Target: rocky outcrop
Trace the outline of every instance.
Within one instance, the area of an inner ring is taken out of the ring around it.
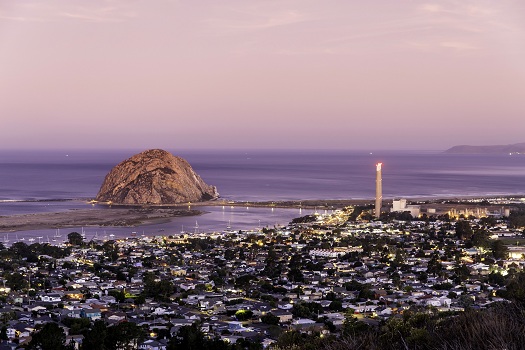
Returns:
[[[459,154],[506,154],[525,154],[525,143],[516,143],[518,144],[504,145],[478,146],[474,146],[466,145],[455,146],[445,151],[444,153]]]
[[[153,149],[137,154],[115,166],[107,175],[96,197],[96,201],[111,202],[117,204],[136,204],[140,205],[149,204],[174,204],[210,200],[219,197],[216,187],[208,185],[196,174],[188,162],[182,158],[173,156],[170,152],[158,149]]]

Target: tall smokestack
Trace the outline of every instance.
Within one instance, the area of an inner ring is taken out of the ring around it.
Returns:
[[[376,191],[375,212],[375,217],[378,218],[380,217],[382,204],[382,170],[381,172],[382,167],[382,163],[377,163],[376,166]]]

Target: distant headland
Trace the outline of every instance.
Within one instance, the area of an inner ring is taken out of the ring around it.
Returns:
[[[520,143],[505,145],[491,145],[481,146],[461,145],[455,146],[448,149],[443,153],[454,154],[525,154],[525,141],[524,143]]]

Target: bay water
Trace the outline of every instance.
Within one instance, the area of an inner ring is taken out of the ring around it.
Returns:
[[[525,155],[468,155],[446,154],[439,151],[378,151],[314,150],[167,150],[174,154],[185,158],[206,183],[217,186],[222,199],[238,201],[268,201],[322,199],[373,199],[375,188],[375,163],[383,162],[383,198],[447,198],[471,196],[525,195]],[[45,150],[19,151],[0,150],[0,216],[94,208],[87,201],[95,197],[106,175],[113,166],[139,152],[135,150]],[[199,225],[200,230],[222,230],[229,222],[233,229],[243,229],[287,223],[294,217],[306,214],[295,209],[209,207],[204,207],[208,214],[197,217],[175,218],[167,223],[134,228],[89,228],[95,235],[111,234],[122,236],[134,231],[150,235],[156,232],[179,232],[185,225],[188,231]],[[54,229],[39,232],[18,232],[19,238],[25,235],[45,237],[54,234]]]

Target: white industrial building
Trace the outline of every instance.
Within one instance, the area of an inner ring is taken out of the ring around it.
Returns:
[[[421,209],[422,208],[418,205],[407,205],[407,201],[406,199],[402,199],[396,200],[394,198],[393,203],[392,212],[402,212],[409,211],[413,218],[419,217]]]

